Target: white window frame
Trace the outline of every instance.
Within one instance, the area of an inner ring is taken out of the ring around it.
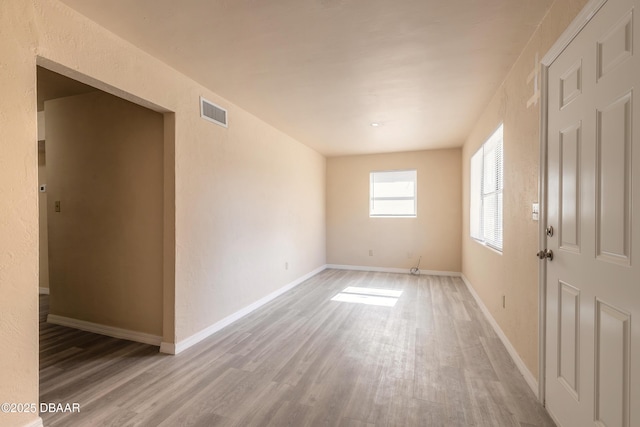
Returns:
[[[369,209],[369,216],[372,218],[413,218],[417,217],[417,169],[408,169],[406,170],[390,170],[374,171],[370,172],[370,186]],[[408,172],[413,172],[413,196],[409,197],[408,196],[384,197],[376,197],[374,180],[376,175],[406,173]],[[410,214],[388,213],[381,214],[379,213],[375,213],[375,204],[376,200],[413,200],[414,211]]]
[[[498,128],[473,155],[470,160],[470,236],[477,241],[500,252],[503,250],[503,228],[504,221],[503,217],[504,159],[503,128],[502,123]],[[493,216],[487,213],[493,211]]]

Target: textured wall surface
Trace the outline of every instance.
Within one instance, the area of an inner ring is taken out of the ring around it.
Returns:
[[[337,157],[327,159],[327,260],[329,264],[335,264],[409,269],[417,264],[418,258],[422,256],[420,269],[459,272],[461,268],[461,236],[460,232],[461,210],[461,149],[449,149],[386,154]],[[417,200],[418,212],[416,218],[369,218],[369,179],[371,171],[389,170],[416,169],[418,178],[417,189]],[[369,250],[373,250],[373,256],[369,256]]]
[[[324,157],[182,75],[171,68],[54,0],[4,0],[0,11],[0,85],[3,89],[0,111],[0,140],[3,146],[0,161],[0,293],[0,340],[9,351],[0,351],[0,401],[38,402],[38,232],[36,70],[37,64],[160,112],[175,112],[173,124],[165,122],[165,128],[175,129],[175,289],[164,289],[165,303],[173,297],[175,302],[163,311],[175,310],[175,327],[163,334],[166,341],[183,340],[287,284],[325,264],[325,161]],[[199,95],[229,109],[229,129],[218,126],[199,118]],[[26,425],[38,419],[37,414],[0,414],[0,426]]]
[[[35,105],[35,34],[28,17],[33,14],[32,2],[14,1],[3,1],[0,10],[0,86],[2,90],[2,101],[0,105],[0,195],[0,318],[0,340],[3,349],[0,353],[0,402],[38,402],[38,254],[37,127]],[[36,414],[0,414],[0,426],[24,425],[39,418]]]
[[[535,255],[538,245],[538,223],[532,220],[531,211],[532,203],[538,202],[539,156],[539,102],[527,107],[527,103],[534,95],[535,81],[528,82],[529,75],[540,66],[536,59],[541,59],[585,4],[586,0],[557,0],[552,7],[498,91],[477,122],[463,148],[463,224],[462,241],[463,271],[532,374],[537,377],[538,371],[538,262]],[[481,245],[469,237],[469,172],[470,158],[499,125],[504,122],[504,200],[503,221],[504,233],[503,252],[499,253]],[[506,296],[506,308],[502,308],[502,295]]]

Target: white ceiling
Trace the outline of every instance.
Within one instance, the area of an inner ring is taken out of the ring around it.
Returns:
[[[460,146],[551,4],[552,0],[132,0],[61,0],[66,4],[260,118],[327,156],[350,154],[417,150]],[[372,122],[381,123],[380,127],[371,127]]]

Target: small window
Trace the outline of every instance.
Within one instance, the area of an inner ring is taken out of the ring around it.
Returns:
[[[402,171],[383,171],[370,173],[370,217],[416,217],[417,170],[404,170]]]
[[[471,158],[470,169],[470,235],[475,239],[497,250],[502,251],[503,237],[503,126],[501,125],[494,133]]]

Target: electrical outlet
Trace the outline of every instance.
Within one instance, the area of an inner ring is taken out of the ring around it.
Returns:
[[[373,256],[373,251],[371,248],[369,251],[369,256]]]

